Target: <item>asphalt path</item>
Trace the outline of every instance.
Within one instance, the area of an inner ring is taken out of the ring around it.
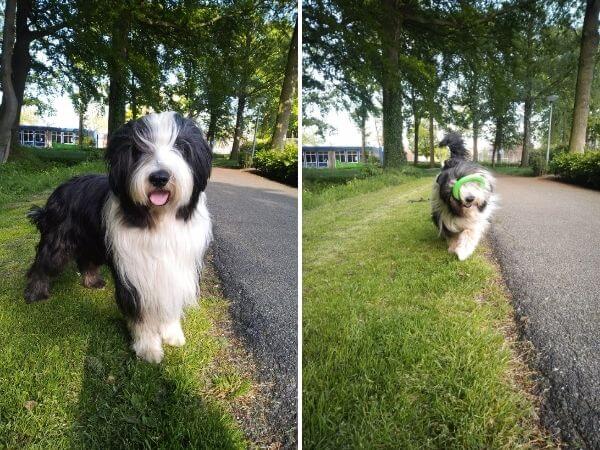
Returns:
[[[543,376],[544,396],[542,411],[543,422],[553,431],[558,431],[571,448],[600,449],[600,192],[573,186],[549,179],[516,177],[499,177],[498,190],[501,197],[501,207],[494,221],[491,238],[509,289],[513,297],[518,319],[525,337],[532,342],[537,351],[537,365]]]
[[[271,386],[269,409],[267,413],[275,435],[285,448],[295,447],[297,431],[297,326],[298,314],[297,303],[298,279],[297,190],[245,171],[218,168],[214,168],[207,192],[209,210],[213,218],[214,234],[214,258],[216,267],[223,281],[225,295],[232,301],[231,309],[235,327],[244,338],[257,359],[262,381]]]

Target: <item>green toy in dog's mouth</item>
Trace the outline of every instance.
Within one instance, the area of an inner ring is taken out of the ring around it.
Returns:
[[[487,183],[484,177],[478,174],[472,174],[458,179],[452,188],[452,195],[455,199],[459,201],[461,200],[460,195],[460,190],[463,184],[471,182],[477,182],[481,187],[486,188]]]

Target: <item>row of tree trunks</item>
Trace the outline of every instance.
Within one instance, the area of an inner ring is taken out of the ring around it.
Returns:
[[[10,150],[11,138],[11,130],[14,123],[18,107],[17,98],[13,84],[12,71],[12,59],[15,40],[16,0],[6,0],[3,31],[2,52],[1,60],[2,68],[1,78],[3,95],[2,102],[0,106],[0,162],[3,163],[7,160]]]

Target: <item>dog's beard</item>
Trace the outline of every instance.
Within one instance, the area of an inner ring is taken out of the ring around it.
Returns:
[[[473,182],[471,183],[466,183],[461,187],[460,192],[460,199],[461,207],[466,208],[464,209],[479,208],[484,206],[488,203],[491,193],[487,188],[483,187],[478,183]]]

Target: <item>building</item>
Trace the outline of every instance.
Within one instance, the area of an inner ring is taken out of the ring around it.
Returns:
[[[361,147],[325,146],[302,146],[302,166],[305,168],[322,168],[333,167],[333,161],[335,158],[335,163],[344,163],[357,164],[362,162],[363,156]],[[377,158],[382,162],[383,156],[383,149],[375,147],[365,147],[368,154]]]
[[[51,147],[53,143],[62,144],[78,144],[79,129],[65,128],[31,125],[21,125],[19,128],[19,143],[24,146],[37,147]],[[99,143],[99,135],[95,131],[89,130],[84,130],[84,135],[93,139],[94,145],[97,147]]]

